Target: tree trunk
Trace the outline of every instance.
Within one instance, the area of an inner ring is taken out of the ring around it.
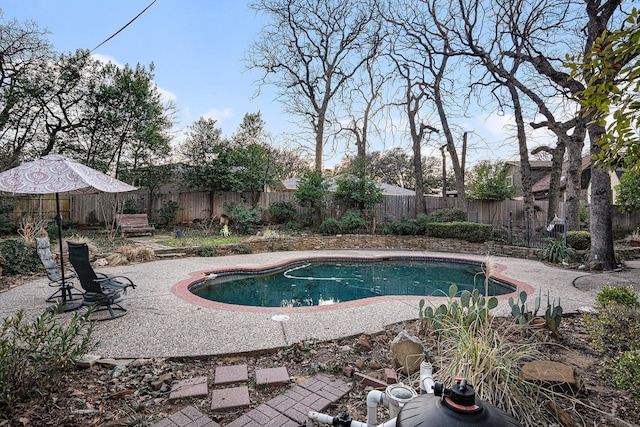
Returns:
[[[416,180],[415,191],[416,195],[415,200],[415,213],[416,217],[420,214],[425,213],[426,209],[424,195],[424,185],[422,177],[423,175],[421,157],[421,135],[415,134],[415,123],[412,122],[411,129],[412,127],[413,153],[413,163]]]
[[[324,132],[325,120],[325,111],[320,111],[317,118],[316,128],[315,143],[315,170],[322,173],[323,161]]]
[[[582,153],[586,132],[586,126],[581,122],[574,127],[574,131],[570,138],[567,149],[568,159],[568,168],[566,184],[566,208],[567,230],[572,231],[576,231],[580,230],[580,201],[581,183],[582,161]]]
[[[613,236],[611,216],[612,204],[612,199],[611,182],[608,170],[594,166],[592,161],[591,172],[591,193],[590,216],[590,228],[591,242],[590,263],[592,268],[610,270],[617,268],[613,245]],[[596,124],[592,124],[589,129],[589,134],[591,145],[591,155],[598,155],[601,149],[595,142],[606,131],[603,127]]]
[[[517,135],[521,167],[521,177],[522,189],[524,197],[525,207],[525,221],[529,220],[534,212],[535,206],[532,191],[531,169],[529,159],[526,134],[524,120],[522,114],[522,109],[516,87],[511,81],[507,81],[507,85],[512,99],[517,130]]]
[[[555,148],[551,151],[552,155],[552,164],[550,178],[548,198],[547,223],[548,225],[552,221],[559,212],[560,191],[561,183],[561,178],[563,167],[565,150],[565,144],[562,138],[558,138],[558,142]]]

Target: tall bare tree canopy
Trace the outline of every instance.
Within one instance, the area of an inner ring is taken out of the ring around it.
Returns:
[[[372,3],[360,0],[260,0],[251,4],[252,8],[265,14],[270,20],[262,30],[259,39],[255,41],[248,53],[248,66],[264,72],[259,84],[273,84],[279,88],[279,95],[289,113],[302,117],[315,137],[315,170],[322,170],[323,148],[327,142],[327,128],[331,129],[335,124],[341,108],[340,103],[336,98],[342,87],[349,83],[359,69],[376,55],[379,42],[379,22],[374,19],[375,8]]]

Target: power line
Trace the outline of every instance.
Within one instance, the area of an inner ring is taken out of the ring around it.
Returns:
[[[153,0],[149,5],[126,24],[122,27],[116,32],[102,42],[91,50],[90,53],[91,53],[107,42],[113,38],[127,27],[132,23],[150,8],[156,1],[157,0]]]

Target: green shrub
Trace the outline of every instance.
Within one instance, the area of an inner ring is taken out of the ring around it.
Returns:
[[[4,319],[0,333],[0,405],[0,412],[9,413],[15,403],[28,399],[34,393],[42,394],[61,386],[62,373],[74,366],[75,362],[94,347],[91,337],[93,330],[93,325],[86,316],[80,316],[77,312],[71,319],[57,324],[54,311],[47,311],[31,323],[25,321],[22,309],[15,315]]]
[[[426,227],[426,234],[431,237],[444,238],[452,238],[464,240],[474,243],[480,243],[491,240],[493,230],[491,225],[466,222],[454,222],[450,223],[429,223]]]
[[[459,222],[466,222],[466,212],[460,209],[456,208],[452,208],[450,209],[443,209],[437,210],[428,215],[427,214],[428,222],[438,222],[442,223]]]
[[[216,255],[217,251],[216,247],[211,245],[205,245],[200,247],[196,250],[196,254],[201,257],[212,257]]]
[[[342,232],[341,224],[336,220],[332,218],[326,218],[322,223],[319,228],[319,232],[324,235],[331,235],[343,233]]]
[[[640,302],[638,293],[635,292],[632,286],[613,286],[607,285],[602,287],[596,296],[596,302],[600,307],[604,307],[615,304],[632,309],[640,309]]]
[[[229,212],[233,221],[233,227],[237,234],[246,235],[250,235],[254,234],[254,228],[261,222],[261,210],[258,208],[249,208],[241,204],[235,203],[230,204],[226,203],[224,204],[225,210]]]
[[[616,361],[616,363],[611,364],[612,370],[612,379],[616,386],[622,389],[630,392],[633,408],[636,413],[640,411],[640,390],[637,384],[637,379],[640,378],[640,350],[634,350],[622,353]]]
[[[419,229],[415,221],[410,219],[404,218],[399,218],[385,221],[379,229],[381,230],[381,234],[396,235],[413,235],[418,234]]]
[[[238,245],[234,245],[230,247],[230,252],[236,254],[249,254],[253,253],[253,249],[251,245],[244,245],[240,244]]]
[[[13,212],[14,206],[16,202],[12,199],[6,198],[0,198],[0,235],[4,235],[9,234],[15,231],[16,227],[16,223],[11,217],[11,213]]]
[[[293,204],[289,202],[278,202],[269,206],[266,213],[269,218],[271,222],[278,224],[285,224],[291,222],[295,220],[297,216],[297,212]]]
[[[168,228],[174,227],[177,214],[180,208],[179,203],[175,201],[169,200],[164,203],[162,207],[158,211],[158,216],[162,224],[163,224]]]
[[[573,248],[568,246],[565,246],[564,243],[553,238],[545,238],[544,240],[545,244],[542,255],[542,259],[554,263],[559,263],[564,261],[568,262],[575,258],[575,252]]]
[[[143,213],[143,211],[142,210],[138,208],[136,201],[132,199],[128,199],[124,201],[122,208],[122,213],[125,214],[136,214]]]
[[[430,217],[429,215],[423,214],[418,214],[414,222],[416,230],[416,234],[420,234],[423,235],[427,234],[427,227],[430,222],[431,222]]]
[[[0,265],[4,272],[11,274],[23,274],[35,272],[42,270],[42,266],[40,260],[34,247],[28,244],[24,240],[12,238],[0,241]]]
[[[567,245],[571,247],[576,250],[585,250],[589,249],[590,245],[590,233],[587,231],[568,231],[566,237],[567,241]]]
[[[600,352],[610,354],[616,354],[631,350],[640,350],[640,311],[638,307],[638,295],[631,288],[619,287],[615,289],[606,285],[597,295],[595,307],[598,312],[597,316],[585,314],[585,325],[590,337],[593,347]]]
[[[350,209],[343,215],[340,221],[340,226],[343,233],[356,234],[364,229],[365,229],[366,225],[360,211],[356,209]]]

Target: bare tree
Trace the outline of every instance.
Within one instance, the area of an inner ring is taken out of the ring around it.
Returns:
[[[607,269],[615,268],[616,264],[614,255],[611,216],[612,203],[610,178],[607,171],[591,165],[591,202],[590,206],[591,250],[590,259],[594,265]],[[622,0],[583,0],[583,8],[575,14],[580,17],[573,24],[584,32],[580,38],[584,59],[591,50],[596,39],[616,21],[616,12],[624,5]],[[582,82],[571,78],[569,70],[563,68],[565,58],[555,58],[545,53],[537,44],[530,41],[525,51],[517,53],[518,58],[525,60],[539,73],[563,91],[568,96],[578,102],[585,87]],[[588,131],[591,142],[590,154],[597,156],[600,148],[595,142],[605,130],[594,120],[590,113],[585,113],[584,109],[578,108],[573,130],[568,147],[571,188],[578,188],[580,168],[578,164],[584,145],[584,138]],[[579,205],[574,201],[570,205],[571,210],[577,212]],[[585,75],[584,82],[598,76]],[[618,15],[625,16],[623,7]],[[571,2],[567,2],[570,6],[578,7]],[[569,213],[577,217],[575,212]]]
[[[34,138],[34,134],[38,127],[37,119],[42,111],[38,101],[38,95],[42,90],[38,77],[41,69],[52,57],[52,48],[46,37],[47,32],[41,29],[33,22],[19,23],[16,19],[8,22],[0,22],[0,171],[10,168],[18,164],[22,156],[31,149],[31,144]]]
[[[414,87],[413,100],[408,93],[404,97],[409,119],[410,134],[413,142],[416,176],[423,176],[419,168],[421,156],[416,150],[423,139],[425,129],[433,133],[436,128],[430,125],[414,123],[418,108],[426,109],[430,105],[438,113],[438,132],[442,132],[456,178],[456,189],[460,200],[465,203],[464,168],[465,160],[460,158],[452,128],[452,107],[460,105],[456,99],[463,89],[459,86],[455,89],[456,84],[452,76],[453,71],[458,67],[457,59],[462,58],[462,54],[454,50],[449,34],[449,29],[454,22],[447,19],[440,21],[440,5],[434,0],[429,1],[418,1],[388,2],[384,14],[387,21],[395,30],[395,44],[391,54],[398,65],[397,71],[401,79]],[[423,211],[416,207],[418,213]],[[410,73],[411,84],[408,79]],[[419,107],[418,100],[422,103]]]
[[[248,53],[248,68],[261,70],[263,74],[258,83],[260,87],[265,84],[273,84],[279,88],[279,98],[283,101],[287,112],[304,117],[315,137],[315,169],[320,171],[322,167],[323,148],[326,142],[325,126],[334,124],[336,114],[331,105],[343,86],[349,82],[360,68],[376,55],[379,42],[378,31],[379,25],[374,19],[374,8],[367,1],[351,0],[338,1],[328,0],[259,0],[251,4],[252,8],[267,15],[270,21],[262,30],[259,39],[254,42]]]
[[[344,86],[345,94],[341,96],[342,102],[347,108],[346,113],[348,117],[346,124],[340,124],[341,132],[347,132],[347,142],[353,139],[355,143],[357,156],[368,163],[367,150],[369,146],[369,136],[372,135],[384,138],[385,128],[381,128],[377,119],[387,108],[388,100],[384,98],[384,90],[393,78],[392,69],[384,62],[385,56],[379,54],[367,61],[361,68],[350,84]],[[384,39],[384,35],[379,35],[380,40]]]

